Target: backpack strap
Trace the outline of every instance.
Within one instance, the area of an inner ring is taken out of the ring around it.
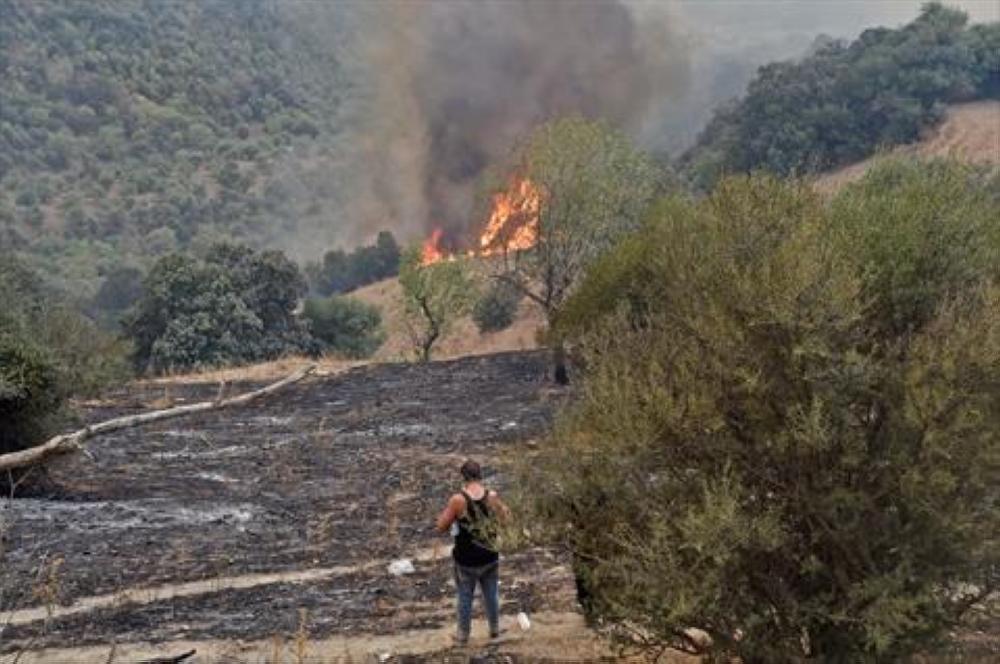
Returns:
[[[485,505],[485,509],[481,509],[478,504],[480,502],[470,498],[472,497],[463,490],[459,490],[466,503],[466,513],[464,516],[470,521],[478,521],[481,517],[488,516],[489,510],[487,501],[492,492],[486,489],[482,500]]]

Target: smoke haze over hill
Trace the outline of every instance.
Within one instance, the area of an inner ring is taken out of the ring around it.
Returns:
[[[349,236],[362,238],[386,226],[411,239],[425,235],[431,227],[443,226],[456,240],[477,221],[470,219],[477,181],[484,168],[502,158],[535,125],[554,116],[573,113],[603,118],[632,134],[648,149],[672,154],[689,145],[715,105],[738,94],[761,63],[803,55],[819,34],[848,38],[873,25],[894,26],[912,19],[919,12],[920,1],[864,2],[599,2],[459,1],[441,2],[393,2],[339,7],[356,26],[356,46],[346,51],[364,80],[354,106],[359,130],[348,137],[350,187],[345,218]],[[957,4],[976,20],[994,20],[997,11],[993,3],[973,0]]]

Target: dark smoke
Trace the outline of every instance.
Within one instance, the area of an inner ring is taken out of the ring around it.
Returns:
[[[345,101],[326,179],[330,191],[321,225],[306,231],[300,226],[289,246],[296,255],[311,257],[335,243],[348,248],[372,240],[379,229],[392,229],[406,242],[426,237],[433,226],[443,226],[457,244],[468,241],[465,231],[478,228],[484,220],[474,218],[474,189],[483,168],[504,158],[515,143],[543,120],[569,113],[604,118],[630,133],[648,150],[676,154],[688,147],[717,105],[741,93],[759,64],[803,55],[820,33],[851,39],[867,26],[900,24],[916,16],[922,0],[844,3],[840,0],[712,0],[372,0],[358,1],[282,3],[319,42],[330,44],[344,70],[329,84]],[[997,20],[997,4],[991,0],[952,0],[981,20]],[[301,174],[300,156],[291,154],[284,165],[289,183],[315,189]]]
[[[506,0],[502,2],[441,2],[376,4],[370,25],[377,26],[367,51],[372,75],[378,78],[378,93],[367,103],[362,177],[369,180],[358,185],[367,208],[358,212],[374,215],[373,226],[390,216],[397,227],[421,236],[432,226],[442,226],[453,239],[482,222],[471,218],[475,186],[484,169],[507,155],[514,144],[536,125],[554,117],[571,114],[603,119],[637,135],[653,101],[684,91],[688,66],[681,40],[672,35],[669,13],[653,7],[640,21],[633,9],[617,1]]]

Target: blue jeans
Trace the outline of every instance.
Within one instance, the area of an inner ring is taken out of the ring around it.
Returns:
[[[458,640],[462,641],[467,640],[471,629],[472,607],[474,593],[477,584],[480,586],[491,637],[499,636],[499,577],[498,573],[499,561],[480,567],[468,567],[454,564],[454,575],[457,593]]]

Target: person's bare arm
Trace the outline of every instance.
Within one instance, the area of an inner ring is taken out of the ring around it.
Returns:
[[[438,533],[447,533],[453,522],[459,518],[462,514],[464,509],[464,500],[461,495],[455,494],[450,498],[448,503],[437,519],[435,527]]]
[[[491,510],[495,513],[501,522],[507,522],[510,518],[510,510],[495,491],[491,491],[488,499]]]

